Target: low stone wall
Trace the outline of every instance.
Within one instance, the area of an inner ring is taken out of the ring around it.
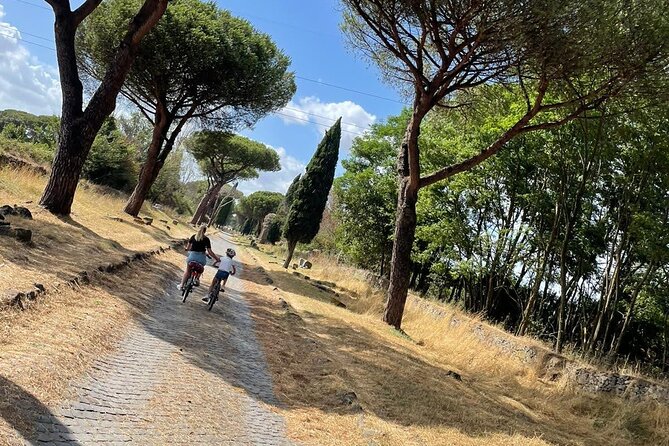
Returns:
[[[0,153],[0,166],[7,166],[24,169],[30,170],[43,175],[46,175],[48,172],[47,168],[43,166],[8,153]]]
[[[669,387],[640,378],[611,372],[604,372],[569,359],[541,346],[529,344],[523,339],[471,320],[462,320],[454,316],[452,312],[429,301],[418,298],[410,298],[410,304],[421,311],[437,319],[446,319],[450,317],[450,325],[456,327],[464,323],[468,323],[473,334],[486,345],[490,345],[504,353],[515,357],[521,361],[536,368],[537,375],[553,382],[565,376],[568,383],[588,392],[603,393],[636,400],[652,400],[669,405]]]
[[[67,281],[56,283],[48,287],[39,283],[35,283],[33,289],[18,292],[14,291],[6,292],[4,298],[0,299],[0,307],[15,307],[21,310],[25,310],[29,308],[30,304],[40,296],[57,291],[62,286],[78,286],[90,283],[90,277],[94,272],[111,273],[127,267],[134,262],[147,259],[153,256],[158,255],[172,249],[183,245],[184,241],[179,240],[172,243],[171,245],[144,252],[137,252],[132,255],[127,255],[120,261],[113,263],[105,263],[90,271],[81,271]]]

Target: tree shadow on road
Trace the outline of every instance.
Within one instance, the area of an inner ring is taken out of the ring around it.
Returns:
[[[45,432],[41,435],[47,435],[52,442],[58,441],[58,434],[68,435],[72,433],[66,426],[59,422],[50,410],[32,394],[0,374],[0,416],[25,439],[34,438],[40,438],[35,436],[41,434],[35,432],[35,420],[39,420],[48,425],[53,432],[49,433]],[[75,446],[80,445],[75,441],[68,440],[68,444]],[[33,440],[29,444],[45,444],[37,442],[39,440]],[[46,437],[40,440],[46,441]]]

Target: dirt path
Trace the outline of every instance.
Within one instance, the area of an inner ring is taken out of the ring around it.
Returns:
[[[115,444],[187,444],[282,445],[289,444],[284,436],[284,420],[269,409],[278,404],[274,396],[262,351],[257,343],[249,309],[243,297],[243,281],[232,277],[222,298],[209,313],[201,299],[207,292],[202,286],[182,305],[177,289],[158,297],[152,313],[131,328],[115,354],[97,361],[84,379],[71,385],[76,397],[48,413],[36,414],[38,436],[27,440],[27,444],[61,444],[66,445]],[[223,252],[230,243],[226,240],[213,240],[215,252]],[[209,281],[213,275],[213,269],[208,268],[203,281]]]

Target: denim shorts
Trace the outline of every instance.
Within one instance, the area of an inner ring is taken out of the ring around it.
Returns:
[[[186,265],[192,261],[199,263],[204,266],[205,264],[206,266],[206,254],[203,252],[188,251],[188,256],[186,260]]]
[[[216,279],[219,280],[225,280],[229,277],[230,273],[227,271],[222,270],[218,270],[215,276]]]

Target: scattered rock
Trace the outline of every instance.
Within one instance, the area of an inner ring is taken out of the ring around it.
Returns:
[[[347,306],[342,302],[336,299],[332,298],[331,301],[331,303],[340,308],[347,308]]]
[[[166,226],[166,228],[169,232],[171,230],[170,226]]]
[[[37,293],[34,291],[30,291],[26,293],[26,295],[27,299],[32,301],[33,300],[37,297]]]
[[[0,221],[0,226],[4,226],[6,227],[10,226],[10,222],[5,221],[1,220]]]
[[[38,283],[34,283],[34,287],[41,293],[45,293],[46,291],[46,290],[43,284]]]
[[[289,308],[289,304],[283,299],[281,298],[280,297],[279,302],[282,307],[282,308],[287,309]]]
[[[31,242],[32,238],[32,231],[28,229],[16,228],[17,229],[13,229],[14,235],[15,238],[20,241],[24,243],[28,243]]]
[[[144,224],[144,220],[138,217],[133,217],[133,220],[135,223]]]
[[[360,412],[363,410],[361,406],[358,401],[357,395],[353,391],[349,391],[340,396],[341,402],[346,405],[352,410],[356,412]]]
[[[89,284],[90,282],[90,280],[87,271],[83,271],[79,272],[76,279],[75,279],[77,283],[85,284]]]
[[[168,221],[164,219],[160,219],[159,221],[164,224],[168,224]]]
[[[447,371],[446,375],[451,377],[458,381],[462,381],[461,375],[456,372],[450,370],[448,371]]]
[[[299,260],[299,267],[302,268],[307,269],[311,269],[313,265],[312,264],[312,263],[305,259],[301,258]]]
[[[124,221],[123,218],[116,216],[110,216],[107,218],[109,218],[115,221],[122,222]]]
[[[7,215],[17,215],[16,212],[12,206],[8,205],[2,205],[4,206],[0,206],[0,215],[6,216]]]
[[[24,207],[15,206],[14,208],[15,214],[13,214],[23,218],[31,220],[33,219],[33,217],[31,213],[30,210]]]
[[[272,280],[269,276],[265,276],[267,277],[264,277],[264,281],[268,284],[272,284],[274,283],[273,278]]]
[[[292,266],[293,269],[297,269],[298,268],[298,264],[297,263],[293,263]]]
[[[172,223],[175,227],[176,226],[178,225],[178,221],[177,220],[173,220]]]
[[[143,219],[144,224],[148,225],[152,225],[153,221],[153,218],[149,217],[143,217],[142,221]]]

